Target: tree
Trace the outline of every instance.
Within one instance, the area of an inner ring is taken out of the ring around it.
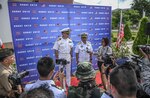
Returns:
[[[129,23],[127,24],[134,25],[134,24],[138,25],[140,19],[140,15],[139,15],[138,11],[131,9],[124,9],[122,10],[123,14],[123,22],[124,24]],[[120,9],[115,9],[117,10],[113,10],[112,15],[112,28],[115,29],[117,28],[120,21]]]
[[[146,23],[148,22],[148,18],[147,17],[143,17],[145,18],[142,18],[140,25],[140,27],[136,37],[133,44],[132,49],[133,53],[139,55],[140,55],[139,48],[138,50],[138,45],[145,45],[147,42],[148,36],[145,35]]]
[[[140,16],[137,10],[129,9],[128,9],[124,11],[124,13],[127,18],[125,21],[128,21],[131,23],[130,25],[138,24],[140,19]],[[127,19],[128,19],[129,20],[127,20]]]
[[[130,5],[132,5],[131,8],[138,11],[140,14],[141,19],[144,11],[146,12],[146,16],[148,16],[149,18],[150,14],[150,9],[149,11],[150,7],[150,0],[133,0],[133,3]]]
[[[131,39],[132,37],[131,31],[129,27],[129,24],[127,23],[124,28],[124,37],[126,40],[127,41]]]

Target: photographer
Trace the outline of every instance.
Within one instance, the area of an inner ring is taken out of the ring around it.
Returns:
[[[102,42],[100,43],[103,45],[98,48],[98,52],[93,54],[98,55],[97,59],[98,57],[98,63],[97,61],[100,72],[101,70],[101,66],[105,59],[107,59],[107,54],[112,54],[112,49],[109,45],[109,39],[107,38],[102,38]]]
[[[27,92],[22,93],[20,97],[18,98],[54,98],[54,94],[52,90],[49,90],[49,85],[48,84],[44,84],[40,86],[40,87],[32,89],[33,90],[30,90]]]
[[[25,91],[27,91],[31,90],[35,88],[37,88],[44,84],[48,84],[49,88],[48,89],[52,90],[54,94],[54,98],[66,98],[66,96],[64,90],[57,87],[55,85],[54,81],[51,79],[53,75],[55,66],[52,58],[48,57],[43,57],[38,61],[37,65],[37,69],[39,74],[39,79],[33,84],[27,84],[25,87]],[[59,77],[60,79],[60,81],[62,81],[64,77],[62,76],[64,75],[60,73]]]
[[[116,67],[111,71],[107,81],[106,76],[107,75],[103,74],[103,78],[104,78],[107,85],[106,84],[107,91],[104,93],[103,94],[101,98],[136,98],[137,88],[137,80],[135,72],[133,68],[126,63],[127,64],[120,65]],[[105,68],[103,64],[102,67],[102,71],[105,71]]]
[[[140,83],[141,81],[140,85],[140,89],[144,91],[147,95],[149,95],[150,98],[150,46],[140,46],[139,49],[143,56],[144,56],[142,60],[143,62],[142,67],[140,67],[141,71],[140,69]]]
[[[79,83],[77,87],[72,87],[74,86],[69,87],[68,92],[68,97],[66,98],[100,98],[102,94],[102,92],[98,86],[96,85],[95,76],[96,73],[91,64],[92,63],[86,62],[82,62],[80,63],[79,63],[77,67],[76,76],[79,80]]]
[[[11,84],[10,84],[8,79],[9,75],[11,75],[13,72],[12,64],[15,62],[14,52],[13,49],[5,48],[4,49],[0,49],[0,98],[4,98],[11,97],[15,96],[12,94],[14,94],[12,88]]]

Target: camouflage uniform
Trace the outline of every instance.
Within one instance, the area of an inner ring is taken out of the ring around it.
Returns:
[[[68,97],[66,98],[100,98],[102,94],[100,91],[100,90],[99,86],[98,88],[95,82],[95,71],[92,66],[91,63],[87,62],[81,62],[83,63],[79,63],[79,65],[77,67],[76,76],[80,81],[77,87],[72,87],[74,86],[69,87],[68,92]]]
[[[143,64],[143,66],[141,68],[141,79],[142,83],[141,84],[143,91],[145,91],[150,97],[150,65],[147,65]]]

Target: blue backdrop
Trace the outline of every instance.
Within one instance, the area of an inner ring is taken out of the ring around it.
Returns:
[[[54,52],[52,49],[53,45],[57,38],[61,35],[60,31],[61,29],[66,27],[70,27],[72,32],[70,36],[75,46],[80,40],[80,34],[83,32],[87,32],[89,35],[88,39],[92,44],[94,51],[96,52],[98,48],[101,44],[101,39],[104,37],[108,37],[110,40],[111,34],[111,7],[109,6],[100,6],[78,5],[61,4],[39,3],[35,3],[9,2],[9,12],[11,25],[12,35],[15,52],[17,68],[18,72],[20,72],[24,70],[26,70],[30,71],[30,75],[25,78],[24,81],[32,81],[37,80],[38,76],[36,68],[37,61],[42,57],[45,56],[49,56],[54,58]],[[74,55],[72,65],[72,71],[73,73],[76,69],[75,52]],[[93,56],[93,65],[95,69],[97,68],[96,59],[97,58]],[[55,71],[58,70],[57,66],[55,70]]]

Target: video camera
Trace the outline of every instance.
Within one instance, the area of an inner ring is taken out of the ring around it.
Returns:
[[[61,67],[60,71],[63,72],[65,65],[69,64],[71,62],[66,61],[68,60],[62,59],[56,59],[56,64],[60,65]]]
[[[150,45],[137,45],[139,46],[137,47],[142,49],[144,53],[149,54],[150,54]]]
[[[61,65],[66,65],[70,63],[71,62],[66,61],[68,60],[62,59],[56,59],[56,64]]]
[[[20,85],[21,83],[21,78],[22,80],[25,76],[29,75],[29,71],[24,71],[20,73],[17,73],[9,75],[8,79],[12,86],[15,87],[16,85]]]
[[[20,73],[14,73],[10,75],[9,75],[8,79],[10,84],[11,84],[12,88],[12,90],[19,90],[18,87],[21,87],[21,78],[22,79],[30,73],[28,71],[24,71]],[[16,95],[12,98],[19,98],[20,94],[16,92],[14,92],[14,95]],[[21,89],[23,88],[19,88]]]

